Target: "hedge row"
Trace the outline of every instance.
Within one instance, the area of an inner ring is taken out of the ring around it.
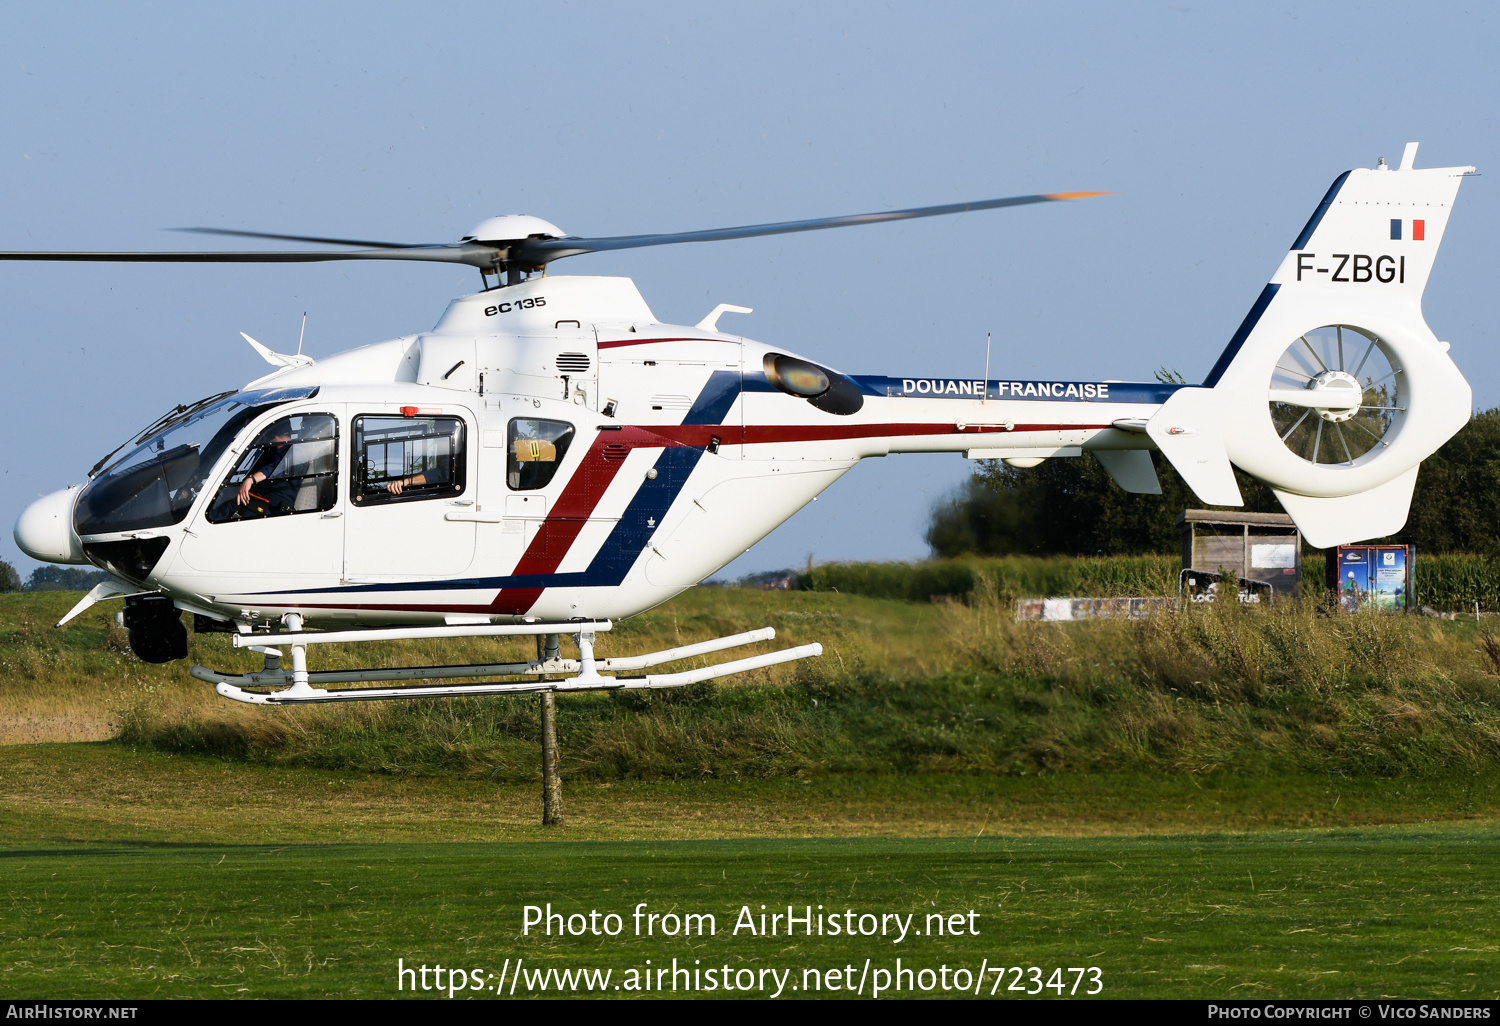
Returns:
[[[1174,555],[1090,557],[1010,557],[939,560],[917,563],[829,563],[798,574],[798,585],[802,590],[829,591],[922,602],[941,596],[964,597],[971,593],[982,576],[994,582],[1000,594],[1021,597],[1097,597],[1171,595],[1176,592],[1180,560]],[[1500,560],[1472,554],[1429,555],[1418,553],[1415,589],[1418,603],[1446,611],[1473,611],[1476,601],[1484,610],[1500,610]],[[1304,559],[1303,594],[1318,595],[1324,586],[1323,555],[1314,553]]]
[[[981,575],[993,581],[1001,594],[1028,597],[1162,595],[1175,593],[1180,560],[1172,556],[1150,555],[1087,558],[1014,556],[985,559],[936,560],[919,563],[829,563],[799,574],[799,586],[804,590],[829,591],[922,602],[941,596],[963,597],[973,591]]]

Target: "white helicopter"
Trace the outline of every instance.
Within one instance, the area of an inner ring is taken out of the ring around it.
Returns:
[[[228,699],[269,704],[638,687],[670,687],[820,654],[816,644],[676,673],[618,674],[770,639],[769,629],[647,655],[594,659],[596,634],[699,583],[770,532],[865,457],[948,451],[1025,466],[1090,450],[1127,492],[1160,492],[1149,450],[1160,450],[1205,504],[1241,505],[1231,464],[1270,484],[1311,544],[1322,547],[1391,534],[1405,523],[1419,464],[1469,420],[1472,391],[1422,317],[1421,298],[1461,180],[1473,167],[1414,169],[1415,142],[1396,168],[1355,169],[1337,177],[1202,385],[849,375],[788,351],[719,330],[721,316],[750,310],[722,303],[694,326],[661,324],[629,278],[546,276],[549,263],[582,253],[741,238],[1080,198],[1098,193],[1045,194],[864,215],[667,235],[580,239],[530,215],[490,218],[457,244],[424,246],[225,231],[215,233],[361,248],[346,250],[160,253],[9,252],[0,259],[253,262],[395,259],[465,263],[479,268],[485,290],[453,300],[433,329],[319,359],[275,353],[245,336],[276,369],[239,389],[173,409],[95,465],[87,483],[44,496],[22,512],[13,531],[19,548],[40,561],[97,565],[111,574],[58,624],[105,598],[123,597],[132,646],[140,658],[159,663],[187,655],[183,611],[266,657],[264,669],[240,675],[192,667]],[[525,663],[309,672],[306,646],[347,641],[537,634],[538,658]],[[383,687],[328,686],[483,677],[511,679]],[[573,635],[580,658],[562,659],[557,638]]]

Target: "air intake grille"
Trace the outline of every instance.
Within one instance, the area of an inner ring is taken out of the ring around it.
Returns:
[[[614,462],[622,462],[628,456],[629,448],[627,445],[619,443],[609,443],[604,446],[602,452],[602,457],[605,461]]]
[[[570,374],[586,373],[590,367],[590,359],[587,354],[579,353],[562,353],[557,356],[556,365],[559,373]]]

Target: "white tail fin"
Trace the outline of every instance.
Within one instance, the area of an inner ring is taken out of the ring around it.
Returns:
[[[1198,454],[1200,475],[1209,464],[1220,484],[1229,461],[1271,485],[1312,545],[1326,547],[1394,533],[1406,520],[1418,465],[1469,420],[1472,391],[1422,317],[1421,301],[1461,180],[1473,167],[1414,169],[1416,144],[1408,144],[1399,169],[1355,169],[1338,177],[1204,382],[1204,397],[1193,405],[1201,418],[1216,417],[1223,440],[1223,461]],[[1166,406],[1152,419],[1152,438],[1164,433],[1173,414]],[[1172,439],[1157,439],[1162,452],[1177,465]]]

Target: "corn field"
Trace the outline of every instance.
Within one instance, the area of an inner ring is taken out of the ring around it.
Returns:
[[[1175,555],[1086,557],[1014,557],[935,560],[918,563],[879,562],[859,563],[831,563],[811,568],[798,575],[800,589],[923,602],[943,597],[966,599],[987,579],[998,594],[1010,598],[1159,596],[1176,594],[1181,559]],[[1500,559],[1471,554],[1428,555],[1418,552],[1414,585],[1417,603],[1442,611],[1473,612],[1476,601],[1483,611],[1500,611]],[[1303,597],[1316,600],[1324,594],[1324,553],[1314,551],[1303,556]]]

